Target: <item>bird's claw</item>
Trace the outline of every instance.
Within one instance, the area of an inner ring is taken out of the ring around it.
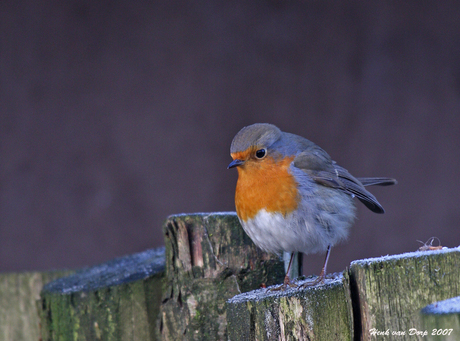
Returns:
[[[283,291],[287,289],[289,287],[294,288],[298,287],[298,285],[292,282],[288,276],[286,276],[282,285],[270,288],[269,290],[272,291]]]

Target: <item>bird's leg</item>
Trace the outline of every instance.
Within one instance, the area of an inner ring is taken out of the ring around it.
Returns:
[[[284,290],[288,287],[286,286],[293,287],[297,287],[297,285],[291,282],[289,274],[290,274],[291,267],[293,260],[294,256],[294,252],[292,252],[291,255],[290,260],[286,274],[284,280],[283,284],[280,286],[269,289],[272,291]]]
[[[324,263],[323,267],[320,274],[315,280],[302,284],[301,287],[305,288],[305,287],[309,286],[313,286],[319,283],[323,283],[325,278],[326,274],[327,265],[331,248],[331,245],[328,245],[328,246]]]
[[[297,287],[297,285],[291,282],[290,277],[290,272],[294,256],[294,252],[292,252],[291,255],[290,260],[287,271],[285,276],[284,283],[283,282],[284,286],[290,285],[288,286],[292,287]]]

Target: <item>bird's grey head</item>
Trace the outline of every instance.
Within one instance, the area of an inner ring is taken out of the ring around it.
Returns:
[[[258,123],[245,127],[239,131],[233,140],[231,144],[230,153],[236,153],[244,151],[251,147],[257,146],[262,147],[269,147],[280,138],[282,134],[281,130],[277,127],[271,124],[263,123]]]

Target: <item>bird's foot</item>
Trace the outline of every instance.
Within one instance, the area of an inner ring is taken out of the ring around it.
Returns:
[[[313,280],[312,281],[308,281],[300,285],[299,287],[304,288],[308,287],[315,286],[320,283],[323,284],[325,279],[325,275],[323,274],[321,274]]]
[[[289,287],[294,288],[299,286],[291,281],[289,277],[289,276],[286,275],[284,281],[284,282],[282,285],[273,287],[268,290],[273,291],[283,291],[287,289]]]

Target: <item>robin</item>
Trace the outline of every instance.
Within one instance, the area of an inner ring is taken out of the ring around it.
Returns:
[[[294,252],[301,252],[305,254],[326,252],[326,257],[320,275],[313,281],[306,283],[302,286],[313,285],[324,281],[329,254],[332,246],[346,239],[356,215],[353,197],[359,199],[367,208],[376,213],[384,213],[384,209],[374,196],[364,186],[377,185],[392,185],[397,183],[395,179],[378,177],[368,178],[355,178],[345,169],[335,163],[325,151],[312,142],[302,137],[289,133],[283,132],[277,127],[271,124],[254,124],[241,129],[234,138],[231,144],[230,152],[233,160],[227,168],[237,168],[238,174],[235,197],[236,211],[243,228],[257,246],[270,253],[291,252],[291,258],[282,288],[296,285],[290,281],[289,274]]]

